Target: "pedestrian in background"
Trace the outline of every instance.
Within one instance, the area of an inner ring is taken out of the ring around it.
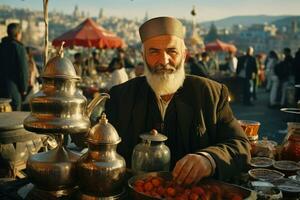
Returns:
[[[7,28],[7,37],[2,38],[2,41],[0,45],[0,59],[1,63],[0,72],[0,97],[5,98],[9,98],[12,100],[11,103],[12,108],[14,111],[21,110],[22,98],[25,97],[28,88],[29,78],[28,67],[28,63],[26,55],[26,51],[25,48],[21,42],[22,34],[20,25],[16,23],[10,23]]]
[[[253,47],[249,47],[247,50],[247,54],[243,56],[239,57],[238,61],[237,70],[237,76],[240,77],[243,85],[243,102],[244,104],[249,106],[253,105],[251,101],[251,85],[253,88],[253,79],[254,81],[257,75],[257,63],[255,58],[253,55],[254,51]]]

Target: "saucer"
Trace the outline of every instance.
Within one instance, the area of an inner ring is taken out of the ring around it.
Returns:
[[[266,157],[253,157],[250,161],[250,165],[254,167],[258,167],[262,168],[271,167],[274,163],[275,161],[273,159]]]
[[[248,171],[248,174],[253,178],[258,180],[263,181],[271,182],[276,180],[281,179],[284,177],[284,174],[278,171],[274,170],[267,169],[261,168],[256,168]]]
[[[282,160],[280,161],[275,161],[275,163],[273,165],[274,168],[278,170],[287,171],[295,171],[300,170],[300,164],[297,163],[297,162],[286,160]]]

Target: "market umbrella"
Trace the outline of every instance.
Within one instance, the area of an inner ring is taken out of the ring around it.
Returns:
[[[236,49],[235,45],[223,42],[217,39],[217,40],[213,41],[215,42],[208,43],[205,45],[205,49],[208,51],[228,51],[235,52],[237,51],[237,47]]]
[[[118,37],[113,33],[96,24],[92,19],[88,18],[83,22],[79,25],[73,29],[63,34],[52,41],[53,46],[57,46],[55,47],[61,46],[61,44],[64,40],[66,48],[67,47],[73,46],[92,47],[104,49],[107,48],[121,48],[125,45],[122,39]]]

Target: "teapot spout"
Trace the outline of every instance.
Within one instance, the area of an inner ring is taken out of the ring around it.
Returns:
[[[97,94],[88,105],[87,108],[86,113],[88,117],[90,117],[92,112],[97,105],[101,102],[102,102],[103,99],[108,99],[110,98],[109,94],[105,93],[99,93],[101,94]]]

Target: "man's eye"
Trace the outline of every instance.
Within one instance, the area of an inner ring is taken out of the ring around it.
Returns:
[[[150,49],[149,53],[154,55],[158,53],[158,51],[151,51]]]
[[[179,53],[175,50],[169,50],[168,52],[171,54],[176,54]]]

